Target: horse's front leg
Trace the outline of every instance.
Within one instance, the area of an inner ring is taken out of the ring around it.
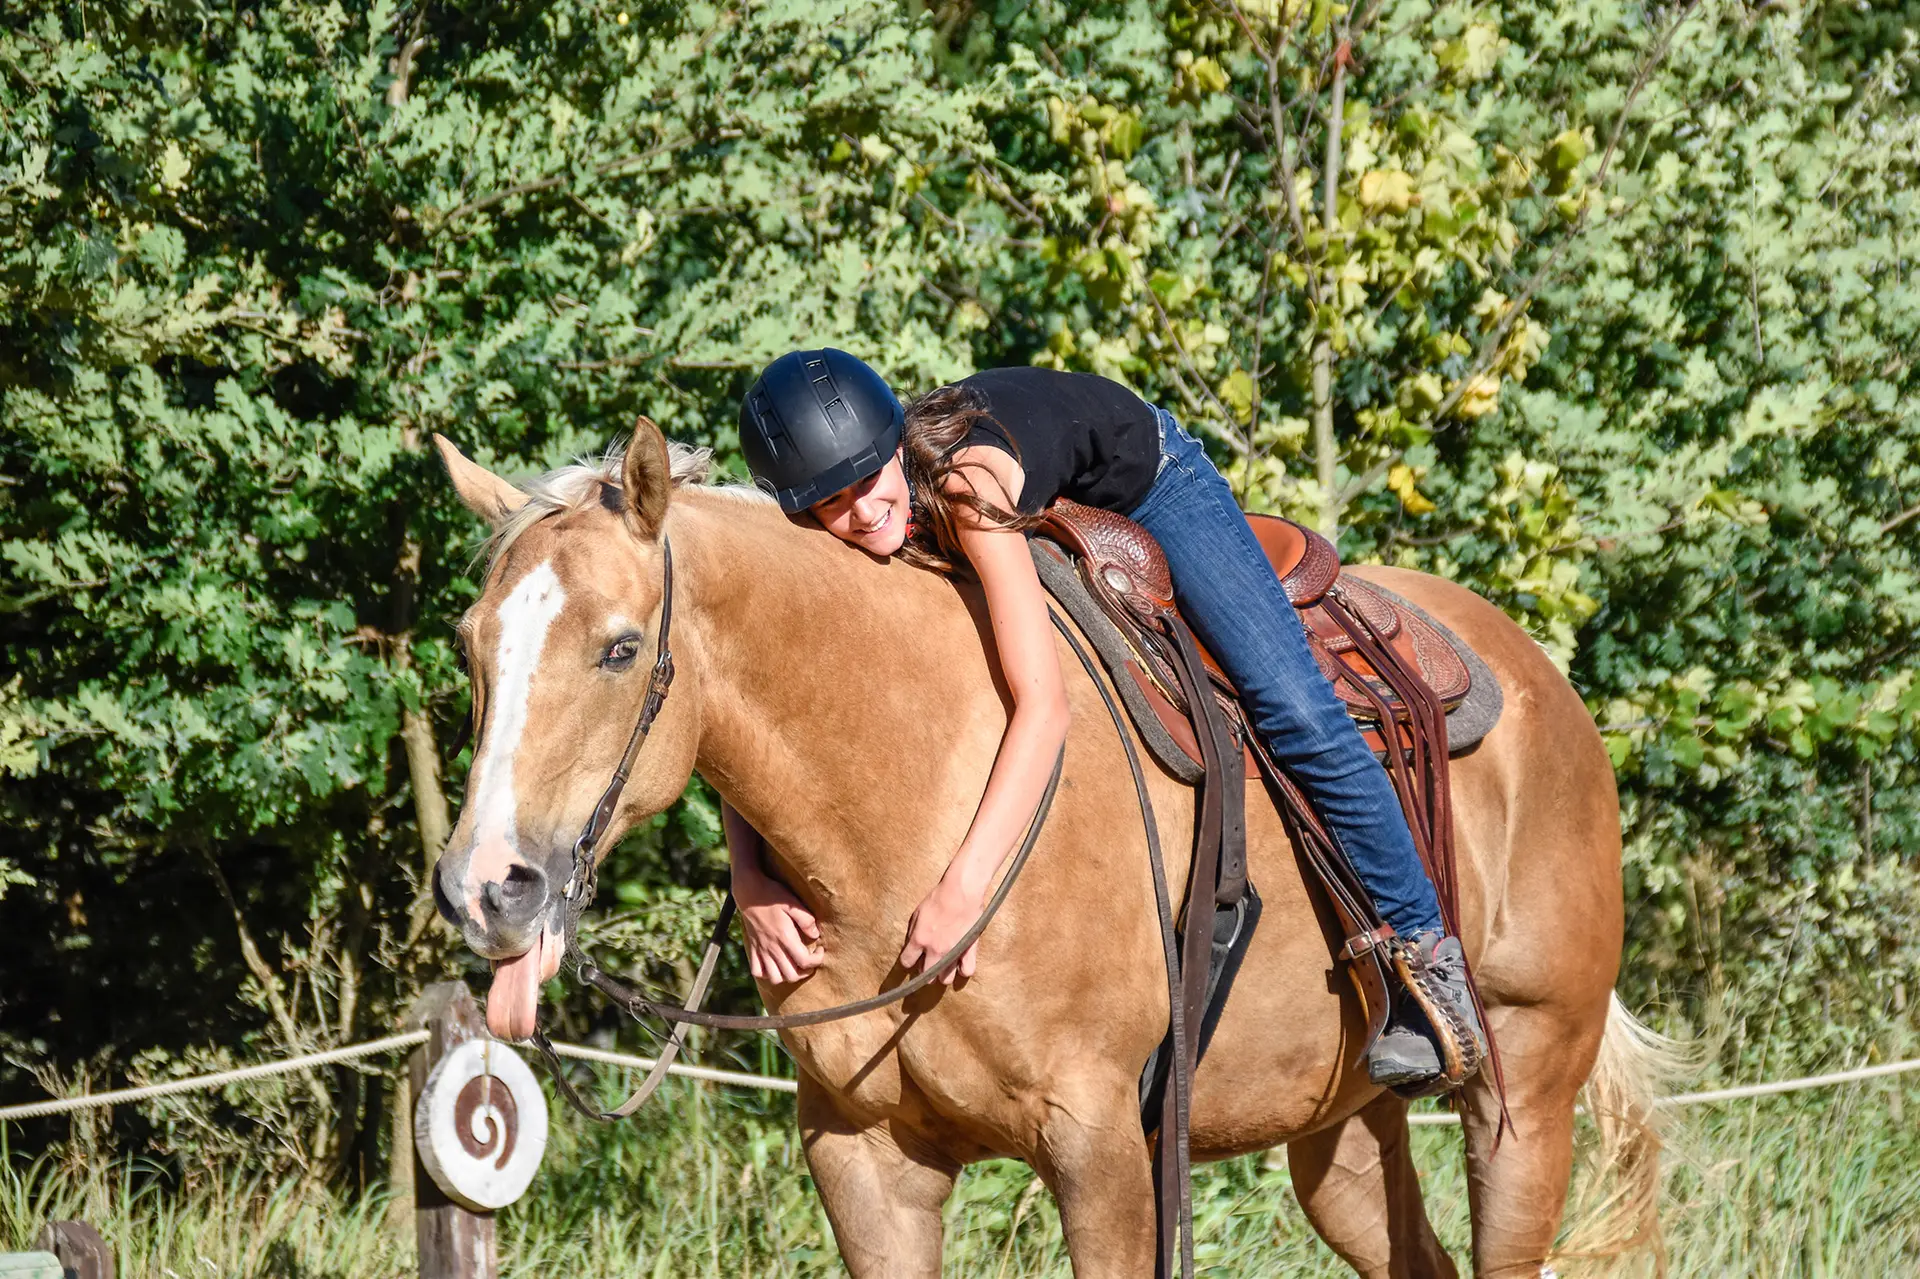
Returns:
[[[1056,1197],[1075,1279],[1134,1279],[1154,1273],[1156,1236],[1150,1150],[1140,1122],[1136,1080],[1115,1078],[1093,1088],[1082,1086],[1052,1099],[1032,1164]]]
[[[844,1117],[824,1088],[802,1070],[798,1090],[798,1121],[808,1164],[833,1229],[837,1245],[852,1279],[940,1279],[942,1264],[943,1230],[942,1208],[953,1187],[960,1166],[925,1151],[908,1151],[884,1125],[861,1126]]]

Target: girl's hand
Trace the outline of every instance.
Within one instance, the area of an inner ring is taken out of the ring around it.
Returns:
[[[970,929],[984,909],[984,899],[953,886],[949,879],[944,878],[916,909],[910,919],[906,944],[900,956],[900,964],[910,973],[938,962]],[[967,949],[958,962],[944,972],[940,981],[950,986],[959,978],[970,978],[975,972],[977,957],[977,941]]]
[[[775,984],[792,984],[806,979],[824,960],[817,920],[788,889],[769,876],[735,876],[734,893],[743,925],[752,977]]]

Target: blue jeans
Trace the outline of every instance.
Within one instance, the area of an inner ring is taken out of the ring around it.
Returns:
[[[1326,820],[1328,828],[1384,918],[1402,936],[1442,928],[1436,892],[1416,854],[1406,821],[1390,781],[1309,652],[1302,624],[1225,481],[1198,442],[1166,411],[1157,409],[1163,438],[1158,476],[1131,518],[1145,527],[1162,546],[1170,566],[1176,599],[1189,623],[1239,691],[1251,725],[1277,761],[1292,773]]]

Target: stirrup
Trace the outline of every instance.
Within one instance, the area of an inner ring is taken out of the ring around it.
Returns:
[[[1387,944],[1390,961],[1406,995],[1426,1019],[1439,1054],[1442,1071],[1430,1081],[1394,1089],[1399,1095],[1413,1097],[1434,1095],[1458,1088],[1478,1073],[1485,1056],[1485,1046],[1447,996],[1416,942],[1396,935]]]

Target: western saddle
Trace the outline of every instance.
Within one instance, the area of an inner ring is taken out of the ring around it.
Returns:
[[[1424,616],[1359,579],[1343,575],[1337,551],[1323,535],[1285,518],[1249,513],[1248,522],[1307,631],[1310,652],[1377,755],[1386,754],[1380,714],[1382,703],[1391,708],[1403,751],[1413,749],[1414,710],[1395,689],[1393,677],[1407,671],[1434,694],[1444,715],[1459,706],[1471,689],[1470,670],[1453,647]],[[1165,555],[1145,529],[1120,515],[1059,499],[1047,510],[1043,532],[1071,553],[1090,592],[1143,660],[1127,670],[1170,735],[1196,763],[1200,757],[1185,704],[1164,661],[1156,659],[1156,646],[1140,632],[1157,632],[1154,620],[1162,611],[1177,612]],[[1340,614],[1355,614],[1360,626],[1396,657],[1398,669],[1382,674]],[[1215,693],[1237,712],[1237,695],[1214,659],[1195,641]],[[1248,779],[1262,775],[1249,743],[1244,754]]]
[[[1232,686],[1180,617],[1165,556],[1146,530],[1121,515],[1060,499],[1046,509],[1033,552],[1067,566],[1122,638],[1125,657],[1105,662],[1112,681],[1130,680],[1174,744],[1200,768],[1197,835],[1177,944],[1180,1044],[1171,1031],[1142,1079],[1143,1121],[1163,1134],[1155,1153],[1161,1176],[1162,1273],[1170,1272],[1173,1201],[1184,1196],[1185,1095],[1257,921],[1260,901],[1247,882],[1243,809],[1246,779],[1261,777],[1294,843],[1310,881],[1319,885],[1345,940],[1336,950],[1359,996],[1367,1026],[1362,1053],[1384,1029],[1394,995],[1394,936],[1303,791],[1250,730]],[[1290,520],[1251,514],[1248,521],[1306,628],[1310,651],[1389,774],[1450,932],[1458,932],[1446,717],[1470,692],[1470,669],[1435,625],[1399,599],[1342,573],[1337,551],[1325,537]],[[1180,1176],[1166,1157],[1169,1133],[1179,1142]],[[1501,1093],[1498,1058],[1489,1045],[1490,1066]]]

